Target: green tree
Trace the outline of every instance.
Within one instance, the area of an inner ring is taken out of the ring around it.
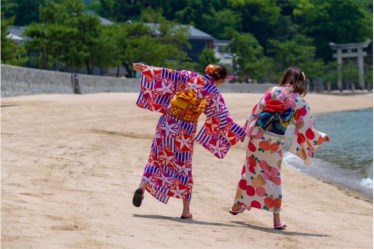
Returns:
[[[25,55],[26,52],[22,45],[18,45],[9,37],[10,34],[8,30],[8,26],[13,24],[14,20],[14,18],[7,19],[3,18],[1,20],[1,62],[6,64],[17,65],[22,65],[26,63],[27,59]]]
[[[251,33],[259,42],[262,46],[266,46],[267,40],[275,37],[275,34],[278,34],[278,29],[280,29],[281,17],[281,9],[276,3],[278,2],[275,0],[228,0],[229,3],[232,9],[233,8],[235,12],[239,13],[241,17],[240,29],[239,31],[243,33]]]
[[[118,36],[118,29],[119,29],[118,25],[108,25],[106,26],[100,26],[100,34],[93,48],[92,49],[93,53],[92,57],[94,58],[95,65],[103,69],[106,68],[116,67],[116,65],[118,69],[117,76],[119,76],[119,65],[121,64],[120,55],[120,48],[117,42],[119,40],[114,37]]]
[[[25,42],[25,46],[28,51],[37,51],[38,53],[37,63],[40,67],[44,69],[48,69],[50,66],[48,56],[49,58],[47,51],[49,51],[49,38],[47,29],[47,25],[45,24],[34,23],[34,24],[29,25],[24,33],[25,35],[26,36],[30,38]],[[30,58],[31,61],[34,58]]]
[[[148,32],[145,37],[140,37],[140,42],[143,46],[139,54],[142,56],[146,56],[148,58],[139,58],[140,60],[151,64],[174,68],[179,68],[184,66],[196,68],[195,64],[191,62],[186,52],[191,46],[188,41],[189,36],[188,31],[188,26],[184,25],[179,25],[175,22],[169,21],[164,17],[160,11],[155,11],[151,9],[148,9],[143,11],[141,19],[148,24],[143,26],[148,27]],[[132,46],[137,46],[136,42],[137,36],[130,38],[130,40],[135,39]]]
[[[195,25],[199,19],[200,21],[201,19],[202,13],[203,13],[209,9],[209,7],[205,5],[210,5],[208,1],[205,3],[201,0],[189,0],[188,2],[187,0],[185,7],[182,9],[176,12],[176,19],[180,22],[186,24],[190,24]]]
[[[153,28],[140,22],[132,22],[134,23],[122,24],[120,29],[116,38],[120,51],[120,61],[129,73],[128,77],[133,77],[135,72],[132,71],[132,62],[143,62],[147,64],[174,68],[176,67],[188,59],[187,55],[176,46],[164,37],[154,36],[155,31],[159,31],[159,25],[155,25]],[[176,39],[176,37],[172,37],[172,41]]]
[[[348,61],[342,64],[342,79],[345,84],[346,82],[346,88],[348,88],[348,84],[353,92],[355,89],[355,85],[358,84],[358,79],[359,73],[358,69],[357,64],[351,61]]]
[[[244,79],[248,77],[248,76],[255,80],[259,80],[268,77],[271,63],[269,59],[264,56],[262,47],[254,36],[248,33],[242,34],[235,32],[232,39],[229,44],[228,48],[234,55],[234,62],[237,67],[237,73],[240,77]]]
[[[147,23],[151,23],[154,25],[152,29],[153,34],[160,44],[164,44],[168,46],[170,50],[168,56],[171,59],[188,60],[185,50],[192,48],[188,41],[189,37],[189,30],[188,26],[178,24],[175,22],[170,21],[165,18],[160,11],[155,11],[151,9],[147,9],[142,12],[142,20]]]
[[[365,70],[365,76],[364,78],[366,86],[366,89],[371,90],[373,89],[373,66],[372,64],[368,66],[367,66]]]
[[[202,53],[199,57],[198,59],[199,63],[198,71],[202,73],[204,72],[205,68],[208,64],[217,64],[219,61],[219,59],[215,57],[214,51],[215,50],[206,48],[204,49],[203,49]]]
[[[4,17],[7,18],[15,16],[14,25],[18,26],[22,26],[30,24],[34,22],[40,22],[40,10],[46,6],[48,2],[60,3],[64,0],[2,0],[1,2],[2,12],[4,13]]]
[[[139,24],[135,23],[135,25],[131,23],[131,27],[125,27],[124,32],[125,34],[122,38],[121,61],[123,65],[130,74],[127,76],[133,77],[133,73],[131,66],[133,62],[143,62],[152,65],[157,65],[162,66],[166,59],[167,50],[167,46],[162,44],[161,43],[159,47],[155,38],[147,35],[143,35],[135,36],[133,31],[133,27],[144,24]],[[150,48],[150,43],[152,45]]]
[[[295,35],[292,39],[283,41],[277,40],[269,40],[270,47],[269,50],[269,55],[273,58],[275,66],[274,69],[276,72],[280,73],[290,66],[298,66],[308,75],[310,79],[320,76],[319,69],[323,67],[323,63],[315,58],[316,48],[314,47],[312,39],[307,37],[303,35]]]
[[[91,8],[94,7],[98,12],[101,15],[117,22],[125,22],[130,20],[134,21],[138,21],[140,18],[143,10],[147,8],[151,8],[155,10],[160,9],[160,1],[144,0],[140,1],[128,0],[120,0],[122,1],[114,0],[95,0],[94,2],[95,4],[90,6]],[[99,2],[100,6],[97,5],[97,2]]]
[[[241,20],[240,15],[232,10],[228,9],[225,9],[217,11],[213,9],[208,13],[204,13],[202,16],[203,22],[201,23],[197,22],[197,27],[212,35],[214,37],[218,39],[229,39],[232,32],[239,29],[239,24]]]
[[[297,6],[294,11],[295,17],[295,22],[299,23],[300,31],[310,37],[313,37],[315,46],[317,47],[317,56],[326,60],[331,60],[333,51],[329,46],[329,42],[342,43],[347,43],[362,42],[372,37],[372,3],[367,0],[360,1],[352,0],[331,0],[327,1],[323,0],[303,0],[298,2]]]
[[[59,63],[64,67],[78,70],[84,66],[89,74],[91,74],[95,66],[104,67],[116,66],[119,62],[119,57],[114,53],[118,52],[115,44],[109,37],[110,33],[101,25],[97,16],[89,13],[85,13],[83,3],[79,0],[66,0],[63,4],[50,3],[41,10],[41,16],[43,23],[35,24],[30,25],[25,34],[31,38],[27,43],[28,48],[39,51],[43,68],[49,68]]]
[[[333,89],[334,85],[335,87],[337,86],[338,76],[338,63],[336,62],[328,62],[322,67],[321,72],[322,73],[320,77],[325,83],[328,91],[329,92]]]
[[[4,18],[8,19],[13,17],[14,18],[15,18],[19,6],[18,1],[14,0],[2,0],[1,3],[1,8],[2,18]],[[14,24],[14,21],[13,22]]]

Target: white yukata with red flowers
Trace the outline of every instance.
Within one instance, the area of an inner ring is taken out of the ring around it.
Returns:
[[[284,139],[286,135],[281,135],[265,130],[259,126],[257,120],[261,112],[265,109],[266,105],[269,100],[281,100],[285,105],[286,109],[292,112],[291,122],[295,124],[295,128],[292,143],[289,151],[302,159],[306,165],[311,165],[314,152],[325,140],[326,134],[318,131],[314,127],[314,122],[308,105],[301,95],[292,91],[292,86],[288,84],[281,87],[273,87],[268,90],[260,101],[253,109],[251,114],[244,127],[246,135],[243,146],[246,150],[246,156],[237,189],[235,199],[235,203],[244,205],[248,210],[252,207],[278,213],[281,209],[282,200],[281,175],[281,169]]]
[[[180,199],[191,200],[193,184],[192,169],[192,161],[194,141],[198,141],[205,148],[217,157],[223,159],[232,145],[236,144],[244,135],[244,131],[241,126],[233,122],[222,97],[214,85],[214,80],[208,75],[200,75],[194,72],[186,71],[180,71],[149,66],[145,66],[142,70],[141,87],[137,103],[139,107],[158,112],[162,114],[157,125],[150,152],[148,162],[145,167],[142,179],[147,182],[146,190],[157,199],[166,204],[171,196]],[[197,122],[191,122],[178,119],[171,114],[168,108],[170,101],[174,96],[176,92],[185,91],[192,89],[197,93],[197,99],[205,98],[207,102],[204,114],[208,116],[202,128],[196,137],[195,136],[197,129]]]

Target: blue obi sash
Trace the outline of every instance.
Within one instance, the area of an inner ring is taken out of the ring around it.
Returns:
[[[282,113],[278,112],[271,112],[265,111],[259,114],[257,121],[257,125],[263,129],[270,132],[280,135],[284,135],[293,115],[294,111],[291,108],[287,109]]]

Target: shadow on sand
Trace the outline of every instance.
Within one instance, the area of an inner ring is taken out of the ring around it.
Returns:
[[[140,218],[153,219],[168,220],[176,222],[188,223],[200,225],[218,226],[233,227],[243,227],[260,231],[270,233],[286,235],[291,236],[295,236],[318,237],[327,237],[331,235],[325,234],[306,233],[302,232],[296,232],[284,230],[277,230],[272,228],[266,227],[262,227],[255,225],[239,221],[231,221],[232,224],[221,223],[213,222],[209,222],[197,220],[189,219],[188,220],[179,218],[180,217],[172,217],[160,215],[145,215],[133,214],[134,217]]]
[[[238,225],[221,223],[213,222],[209,222],[197,220],[189,219],[182,219],[178,217],[173,217],[158,215],[145,215],[133,214],[134,217],[141,218],[153,219],[168,220],[176,222],[187,223],[195,224],[200,225],[219,226],[234,227],[238,227]]]
[[[295,232],[284,230],[277,230],[272,228],[266,227],[261,227],[256,225],[250,224],[244,222],[238,221],[231,221],[231,222],[244,227],[260,231],[271,233],[288,235],[295,236],[317,237],[327,237],[331,235],[325,234],[306,233],[300,232]]]

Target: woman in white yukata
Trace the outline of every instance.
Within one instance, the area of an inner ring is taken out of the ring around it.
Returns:
[[[281,178],[282,151],[284,142],[286,129],[291,122],[295,125],[295,129],[291,146],[289,151],[302,159],[306,165],[311,165],[314,151],[324,142],[330,140],[328,136],[324,133],[320,132],[314,128],[314,121],[311,114],[309,106],[303,97],[306,94],[305,77],[304,73],[297,67],[290,67],[284,73],[280,81],[279,86],[268,89],[264,96],[260,101],[253,109],[251,114],[245,124],[244,129],[246,134],[243,145],[246,150],[246,156],[237,189],[234,204],[229,211],[231,214],[236,215],[250,209],[252,207],[268,211],[273,212],[273,228],[284,230],[286,226],[280,219],[280,215],[282,199]]]
[[[166,204],[171,196],[183,200],[183,209],[181,219],[191,219],[190,202],[192,195],[193,180],[192,173],[192,161],[194,141],[198,141],[201,145],[218,158],[223,158],[232,145],[236,144],[245,135],[242,127],[233,121],[227,109],[222,96],[217,88],[223,83],[227,75],[226,67],[219,65],[208,65],[205,70],[205,74],[201,75],[195,72],[155,67],[139,63],[134,63],[132,68],[142,74],[140,92],[137,105],[142,108],[162,113],[157,125],[150,152],[139,187],[134,193],[133,205],[139,208],[144,197],[145,190],[158,200]],[[196,137],[198,120],[203,112],[207,117],[203,126]]]

